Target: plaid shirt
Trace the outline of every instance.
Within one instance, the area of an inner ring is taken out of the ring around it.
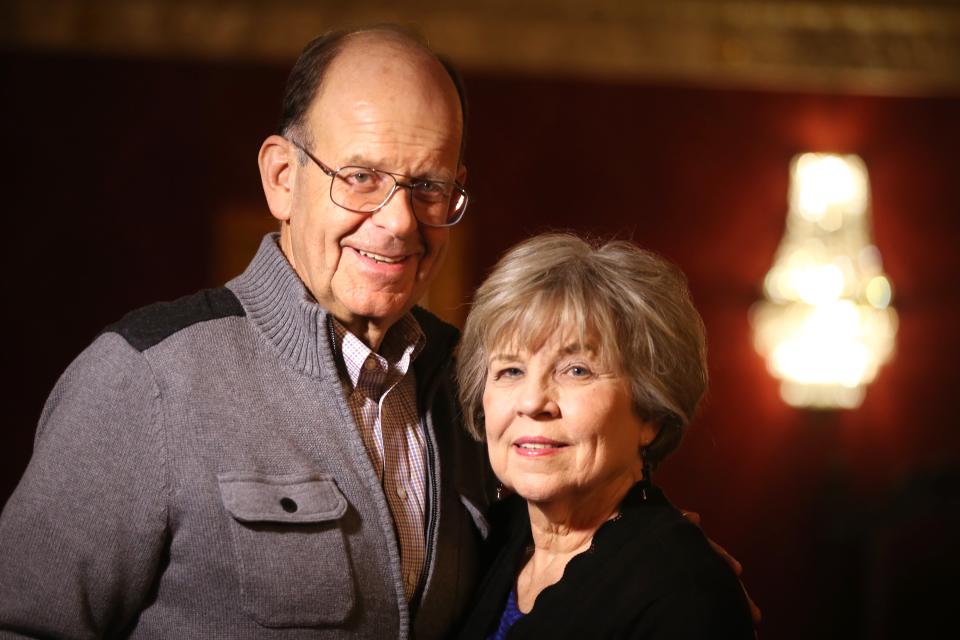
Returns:
[[[405,594],[408,601],[414,596],[425,563],[425,504],[426,496],[425,445],[416,405],[416,382],[412,363],[425,345],[425,337],[417,321],[408,313],[389,330],[381,346],[380,353],[376,353],[334,319],[335,337],[334,352],[342,355],[348,379],[341,378],[348,403],[358,426],[368,454],[379,476],[393,519],[399,542]]]

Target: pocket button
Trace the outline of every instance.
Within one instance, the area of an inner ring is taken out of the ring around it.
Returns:
[[[283,510],[288,513],[293,513],[298,510],[298,506],[295,500],[288,497],[283,497],[280,501],[280,505]]]

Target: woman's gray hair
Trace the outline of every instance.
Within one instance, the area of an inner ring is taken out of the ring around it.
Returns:
[[[599,340],[598,353],[605,364],[621,372],[630,382],[634,404],[639,417],[660,427],[658,435],[644,451],[645,462],[653,467],[678,446],[685,426],[689,423],[708,385],[704,325],[692,302],[683,272],[662,258],[624,241],[597,242],[584,240],[572,234],[552,233],[537,236],[513,247],[502,257],[476,293],[459,348],[457,367],[460,397],[467,429],[477,440],[484,440],[483,396],[490,352],[496,347],[513,346],[535,351],[557,332],[578,332],[582,344]]]

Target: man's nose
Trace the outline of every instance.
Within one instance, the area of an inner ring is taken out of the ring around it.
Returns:
[[[395,237],[405,237],[417,231],[418,221],[413,209],[411,195],[408,188],[398,183],[383,206],[371,216],[376,224],[387,230]]]

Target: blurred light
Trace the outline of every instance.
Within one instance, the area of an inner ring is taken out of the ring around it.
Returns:
[[[791,209],[807,220],[821,223],[831,232],[840,228],[843,213],[857,214],[865,211],[867,194],[866,173],[860,160],[828,154],[817,154],[807,153],[795,159],[792,170]]]
[[[873,380],[880,366],[892,356],[898,316],[891,306],[892,290],[889,279],[883,274],[881,256],[870,240],[869,189],[866,168],[859,157],[808,153],[795,157],[791,164],[791,181],[786,230],[772,266],[764,281],[765,298],[750,309],[756,349],[765,357],[771,374],[781,380],[781,397],[792,406],[826,408],[855,408],[863,401],[865,386]]]
[[[890,284],[887,278],[883,276],[876,276],[868,282],[865,293],[867,301],[874,307],[878,309],[883,309],[888,307],[892,297],[892,293]]]

